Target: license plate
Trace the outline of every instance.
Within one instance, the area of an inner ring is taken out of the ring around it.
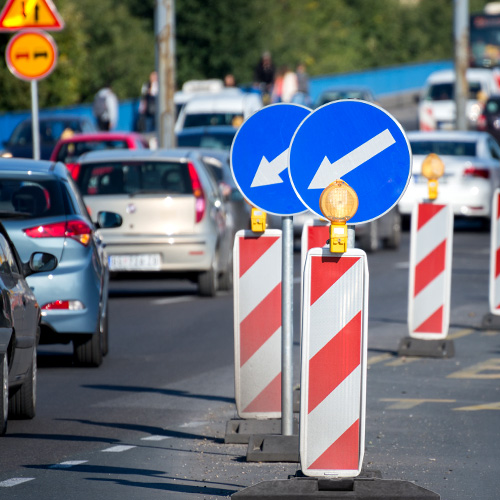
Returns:
[[[109,269],[112,271],[128,270],[126,271],[137,270],[143,271],[146,270],[160,270],[161,259],[159,254],[136,254],[134,255],[110,255],[108,258]]]

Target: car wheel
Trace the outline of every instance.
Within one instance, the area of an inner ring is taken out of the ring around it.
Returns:
[[[103,347],[102,343],[103,335],[98,327],[98,331],[92,335],[82,335],[82,338],[73,339],[74,356],[76,363],[83,366],[99,367],[102,363],[103,355]]]
[[[219,278],[219,289],[225,291],[231,291],[233,287],[233,263],[231,258],[226,268]]]
[[[217,287],[217,273],[213,264],[212,267],[207,271],[200,273],[198,277],[198,290],[200,295],[203,296],[213,297],[216,295]]]
[[[8,413],[9,394],[8,385],[8,364],[7,355],[5,352],[0,358],[0,385],[1,389],[0,406],[0,435],[4,435],[7,429]]]
[[[36,349],[34,349],[32,363],[27,378],[20,388],[11,396],[9,403],[9,415],[11,418],[22,419],[30,419],[34,418],[36,411],[36,398],[37,376],[37,358]]]

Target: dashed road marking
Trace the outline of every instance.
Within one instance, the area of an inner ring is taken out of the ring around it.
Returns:
[[[423,358],[415,357],[403,357],[396,359],[387,363],[385,363],[385,366],[395,367],[402,366],[406,365],[406,364],[421,360]]]
[[[446,378],[469,379],[500,379],[500,358],[494,358],[477,364],[456,372],[449,374]]]
[[[159,299],[153,301],[151,302],[155,305],[165,305],[191,301],[195,300],[195,297],[191,296],[184,296],[180,297],[175,297]]]
[[[468,406],[456,408],[452,409],[455,411],[474,411],[495,410],[500,410],[500,402],[493,402],[495,403],[482,404],[478,405]]]
[[[476,330],[472,329],[463,329],[448,335],[447,338],[453,340],[467,336],[476,332]]]
[[[194,421],[192,422],[188,422],[181,425],[179,426],[182,428],[187,428],[200,427],[205,425],[209,425],[207,421]]]
[[[405,410],[415,408],[415,407],[425,403],[454,403],[457,401],[453,399],[423,399],[401,398],[382,398],[380,401],[394,403],[387,407],[387,409],[396,410]]]
[[[12,479],[5,480],[1,482],[0,483],[0,487],[11,487],[30,481],[36,479],[34,478],[10,478]]]
[[[49,468],[54,469],[65,469],[73,467],[88,462],[87,460],[76,460],[74,461],[68,461],[62,462],[58,464],[51,465]]]
[[[118,445],[100,451],[105,452],[120,452],[127,451],[136,447],[137,446],[127,445]]]
[[[154,435],[150,436],[149,436],[141,438],[142,441],[160,441],[171,438],[169,437],[171,436]]]
[[[375,364],[389,360],[393,358],[393,355],[389,353],[385,353],[380,355],[374,356],[368,358],[367,363],[369,366]]]

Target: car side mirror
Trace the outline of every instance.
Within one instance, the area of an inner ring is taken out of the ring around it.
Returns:
[[[113,212],[102,211],[97,214],[97,218],[96,227],[99,228],[109,229],[110,228],[116,228],[121,226],[123,221],[122,217],[118,214]]]
[[[42,252],[36,252],[32,254],[28,263],[24,265],[25,276],[41,272],[48,272],[53,271],[57,267],[58,263],[57,258],[53,255],[48,253]]]

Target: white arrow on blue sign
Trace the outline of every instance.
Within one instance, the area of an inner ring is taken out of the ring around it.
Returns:
[[[356,191],[359,201],[358,211],[347,223],[354,224],[368,222],[381,216],[395,206],[405,191],[411,175],[412,155],[407,138],[399,122],[383,109],[372,103],[356,100],[340,100],[323,105],[305,118],[295,133],[290,148],[289,170],[292,184],[295,191],[304,204],[319,216],[323,217],[319,207],[319,198],[324,188],[337,179],[342,179]]]
[[[310,114],[311,110],[303,106],[288,103],[267,106],[258,111],[243,123],[235,136],[231,149],[231,167],[234,180],[246,199],[257,208],[276,215],[286,216],[304,212],[306,208],[297,196],[291,184],[288,172],[289,150],[291,140],[298,126],[306,116]]]

